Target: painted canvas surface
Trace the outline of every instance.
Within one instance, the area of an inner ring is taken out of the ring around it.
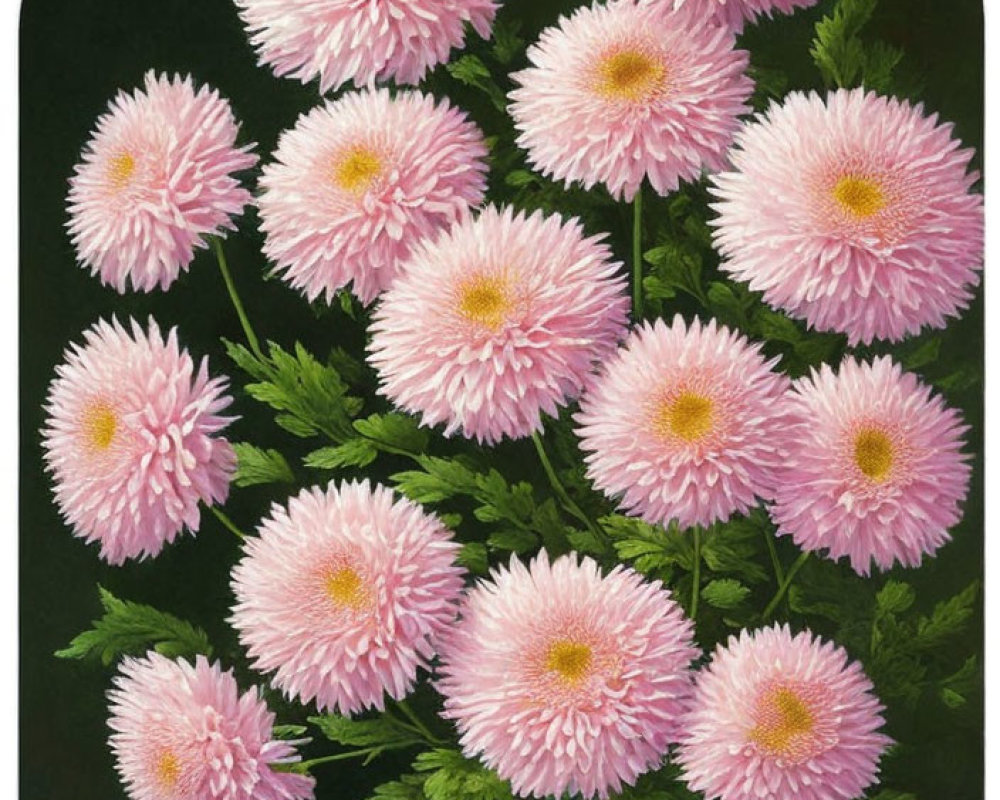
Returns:
[[[983,797],[983,8],[973,0],[611,0],[161,0],[26,1],[20,31],[20,797],[32,800],[469,800],[523,797],[652,800],[972,800]]]

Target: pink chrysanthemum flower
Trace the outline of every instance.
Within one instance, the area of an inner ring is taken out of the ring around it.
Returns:
[[[586,188],[602,182],[613,196],[632,200],[645,176],[661,196],[677,189],[680,180],[696,180],[704,168],[715,170],[725,167],[725,150],[730,146],[754,84],[745,74],[749,54],[734,49],[734,37],[728,29],[704,24],[699,14],[687,8],[673,10],[668,2],[616,0],[578,10],[541,34],[540,40],[527,51],[531,66],[510,76],[521,86],[510,93],[509,110],[520,133],[517,142],[527,150],[530,163],[542,173],[567,182],[579,181]]]
[[[849,556],[853,570],[867,576],[872,561],[885,570],[897,561],[907,566],[919,566],[923,553],[932,554],[950,538],[948,529],[959,522],[970,479],[969,456],[962,454],[964,427],[959,416],[913,374],[906,373],[887,356],[868,364],[847,358],[836,375],[828,365],[796,382],[789,396],[790,411],[798,418],[785,464],[779,471],[772,516],[780,534],[791,535],[799,546],[808,550],[826,549],[832,559]]]
[[[458,547],[439,520],[405,498],[395,500],[390,489],[364,481],[304,490],[284,508],[276,506],[258,528],[259,536],[246,540],[243,560],[234,568],[232,586],[237,600],[231,619],[258,671],[276,671],[271,684],[304,704],[315,699],[318,709],[348,714],[372,707],[383,709],[385,693],[398,700],[413,689],[418,666],[426,668],[435,651],[436,637],[456,616],[465,571],[454,563]]]
[[[217,662],[210,665],[204,656],[198,656],[193,666],[183,659],[173,661],[151,650],[143,659],[125,658],[108,696],[111,701],[109,725],[114,732],[110,739],[120,775],[132,800],[161,800],[165,798],[184,798],[188,800],[302,800],[313,797],[314,780],[308,776],[273,770],[271,765],[293,763],[300,760],[290,743],[271,739],[274,716],[259,697],[255,688],[241,695],[231,671],[222,672]]]
[[[270,64],[276,76],[286,76],[307,83],[318,77],[322,95],[351,80],[356,87],[369,86],[376,81],[392,80],[397,83],[418,84],[430,67],[448,60],[451,49],[464,46],[465,26],[468,22],[481,37],[488,39],[497,8],[497,0],[380,0],[373,2],[354,0],[235,0],[261,64]]]
[[[703,793],[707,800],[854,800],[877,780],[878,761],[892,740],[877,731],[883,725],[882,708],[859,662],[852,662],[844,650],[805,631],[793,637],[787,626],[773,626],[750,633],[745,630],[717,648],[709,665],[698,674],[691,711],[683,720],[683,736],[675,759],[690,790]]]
[[[264,168],[258,202],[265,240],[264,251],[291,284],[312,300],[323,293],[329,302],[336,290],[353,281],[352,292],[366,305],[391,283],[415,242],[450,225],[470,208],[479,205],[485,191],[486,149],[481,132],[460,110],[415,91],[392,95],[385,89],[352,93],[300,117],[294,128],[282,134],[273,162]]]
[[[693,625],[659,582],[646,583],[635,571],[619,566],[603,577],[593,559],[564,556],[550,564],[544,549],[527,568],[513,556],[509,571],[501,567],[467,594],[460,620],[442,639],[439,689],[445,697],[444,717],[456,720],[465,755],[480,758],[522,797],[577,795],[605,798],[659,765],[668,748],[679,736],[678,722],[691,690],[689,665],[699,653],[693,645]]]
[[[619,500],[624,510],[656,525],[675,520],[682,527],[726,521],[733,512],[744,513],[757,503],[757,497],[771,498],[774,486],[774,469],[783,463],[786,432],[791,420],[781,401],[790,383],[783,375],[771,371],[778,359],[767,361],[760,353],[761,346],[711,320],[705,326],[696,318],[689,329],[678,314],[669,328],[661,319],[638,327],[581,400],[581,410],[575,417],[590,478],[598,489]]]
[[[626,330],[629,303],[624,279],[601,237],[584,238],[580,222],[534,212],[531,216],[487,207],[477,219],[461,222],[437,239],[419,243],[401,275],[382,299],[373,317],[369,360],[379,372],[382,393],[407,411],[421,413],[424,426],[444,422],[446,437],[459,430],[465,436],[494,444],[503,437],[520,438],[542,428],[541,412],[553,415],[580,392],[596,364],[612,353]]]
[[[236,146],[238,127],[228,103],[206,85],[195,91],[191,78],[158,76],[152,70],[145,75],[145,92],[138,89],[131,95],[120,92],[100,119],[70,182],[68,227],[79,261],[106,284],[123,293],[129,284],[136,290],[149,291],[157,286],[166,290],[194,258],[194,249],[207,247],[205,236],[236,229],[231,217],[239,216],[253,198],[232,174],[256,165],[257,156],[248,152],[254,145]]]
[[[716,243],[724,258],[721,268],[763,293],[766,301],[820,330],[846,333],[851,344],[879,339],[898,340],[926,325],[940,328],[967,305],[983,262],[983,212],[981,195],[969,191],[979,174],[966,171],[973,153],[951,137],[951,124],[938,124],[936,114],[925,118],[922,107],[855,89],[834,91],[825,98],[794,92],[742,130],[731,154],[734,170],[714,176]]]
[[[692,6],[713,21],[726,26],[736,33],[742,32],[745,22],[754,23],[762,16],[771,17],[774,13],[791,14],[797,9],[814,6],[819,0],[674,0],[675,6],[679,7],[686,4]]]
[[[42,432],[47,469],[53,476],[57,506],[77,537],[100,542],[100,556],[113,565],[129,559],[155,556],[185,528],[195,533],[200,526],[199,501],[209,505],[224,503],[237,462],[232,447],[226,440],[215,435],[233,419],[218,414],[232,402],[224,378],[209,379],[207,357],[196,371],[190,354],[179,347],[175,328],[164,341],[156,322],[150,319],[148,334],[132,319],[131,334],[117,321],[100,321],[84,333],[85,344],[69,347],[50,387],[46,407],[48,416]]]

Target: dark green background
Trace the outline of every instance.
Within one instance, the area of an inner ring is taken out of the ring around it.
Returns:
[[[316,101],[316,88],[277,78],[257,66],[230,0],[30,0],[23,5],[21,25],[21,148],[20,381],[21,403],[20,498],[21,798],[56,800],[123,797],[106,744],[105,692],[111,671],[50,656],[99,614],[95,582],[124,598],[146,602],[197,622],[211,633],[228,665],[239,658],[222,616],[229,603],[228,572],[238,552],[234,539],[208,516],[197,538],[186,536],[153,561],[111,569],[63,527],[41,466],[39,434],[45,390],[66,344],[100,316],[156,316],[162,326],[180,325],[182,340],[195,355],[209,354],[214,372],[233,371],[217,341],[220,335],[239,340],[241,332],[212,259],[204,251],[168,293],[118,295],[78,268],[64,227],[67,180],[97,117],[118,88],[133,89],[148,68],[187,73],[222,90],[243,122],[243,137],[258,142],[263,157],[273,148],[278,133]],[[869,32],[906,49],[907,91],[956,124],[956,134],[969,146],[982,145],[982,10],[977,0],[884,0]],[[339,313],[317,318],[299,297],[279,282],[261,280],[265,268],[252,216],[226,248],[249,313],[261,333],[287,346],[298,338],[317,353],[339,342],[357,352],[363,335],[358,326]],[[960,729],[919,731],[926,745],[913,760],[913,785],[928,800],[965,800],[982,794],[981,733],[977,722]],[[980,455],[962,534],[922,571],[904,576],[932,596],[946,597],[982,572],[982,460]],[[791,75],[791,88],[822,88],[807,51],[813,22],[832,4],[826,0],[817,8],[750,30],[744,40],[762,66],[780,66]],[[386,759],[359,775],[349,767],[323,767],[319,797],[361,798],[374,783],[392,777],[403,762]],[[981,298],[967,316],[947,330],[942,359],[982,360]],[[231,439],[288,447],[265,413],[241,396]],[[500,15],[523,18],[527,38],[575,4],[550,0],[510,0]],[[452,83],[438,70],[431,85],[468,107],[489,135],[498,122],[479,98]],[[236,489],[227,510],[246,528],[267,508],[268,491]],[[982,410],[978,387],[950,399],[974,426],[971,448],[981,452]],[[627,256],[628,217],[623,211],[604,220],[619,258]],[[495,198],[503,198],[502,180],[492,175]],[[981,634],[969,637],[968,650],[980,647]]]

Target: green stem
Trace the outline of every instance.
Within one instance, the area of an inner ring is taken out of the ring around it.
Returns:
[[[415,740],[395,743],[390,746],[378,745],[358,750],[324,756],[313,759],[288,764],[283,771],[292,772],[302,774],[307,772],[314,767],[325,763],[373,755],[388,750],[400,749],[424,743],[419,740]],[[273,769],[275,764],[270,765]]]
[[[642,280],[643,275],[641,233],[642,235],[642,186],[640,185],[633,202],[633,265],[633,321],[640,321],[643,317],[643,303]]]
[[[791,567],[786,575],[784,580],[779,587],[777,592],[762,613],[762,619],[766,621],[771,615],[785,594],[792,583],[795,576],[808,559],[811,551],[803,551]]]
[[[245,540],[246,536],[234,522],[223,512],[215,506],[208,507],[220,522],[240,539]]]
[[[531,435],[540,460],[554,491],[566,510],[586,526],[594,535],[600,541],[606,546],[610,548],[610,541],[606,533],[589,518],[570,497],[561,483],[547,455],[542,441],[537,431]]]
[[[429,744],[444,744],[444,740],[434,735],[426,726],[404,700],[398,700],[394,703],[399,709],[410,721],[415,729],[426,739]]]
[[[780,562],[777,552],[773,534],[769,529],[764,529],[764,536],[769,552],[776,579],[776,583],[779,589],[784,581],[784,571]]]
[[[693,532],[694,558],[694,562],[692,578],[692,589],[690,619],[695,620],[697,614],[700,589],[701,535],[701,530],[700,526],[695,526]]]
[[[237,291],[222,248],[221,240],[214,235],[211,240],[218,264],[230,296],[242,326],[244,333],[252,351],[259,359],[264,360],[263,354],[260,348],[259,343],[250,323]]]

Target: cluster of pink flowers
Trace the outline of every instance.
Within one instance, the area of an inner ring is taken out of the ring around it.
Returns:
[[[823,366],[793,383],[758,343],[710,318],[628,323],[627,281],[604,235],[588,235],[579,219],[487,205],[487,140],[459,108],[417,91],[390,92],[374,82],[415,83],[464,41],[466,22],[487,37],[498,5],[492,0],[387,0],[381,3],[235,0],[263,64],[326,91],[352,81],[357,88],[304,114],[281,137],[252,197],[237,176],[258,163],[224,99],[188,79],[146,76],[145,90],[118,96],[101,119],[69,186],[69,227],[80,263],[119,291],[168,289],[212,236],[222,236],[249,203],[259,208],[266,257],[289,286],[330,303],[345,287],[373,309],[368,357],[384,397],[428,426],[489,445],[533,435],[570,403],[588,480],[623,511],[654,525],[711,526],[764,503],[780,534],[866,575],[876,567],[917,566],[944,544],[960,519],[971,476],[959,413],[888,357]],[[368,480],[307,488],[263,518],[232,572],[232,624],[254,667],[291,700],[348,716],[404,698],[429,673],[468,758],[479,758],[524,798],[568,794],[605,798],[661,764],[672,747],[686,784],[709,799],[851,800],[873,785],[886,747],[881,706],[860,664],[831,642],[778,625],[733,636],[698,670],[694,626],[665,586],[621,565],[605,572],[589,557],[515,558],[470,589],[450,530],[434,514]],[[721,269],[809,327],[846,334],[849,343],[894,340],[945,324],[968,304],[982,268],[982,198],[951,128],[909,103],[857,90],[790,95],[749,122],[749,54],[735,47],[745,22],[811,5],[817,0],[611,0],[578,9],[542,33],[515,80],[509,110],[530,164],[546,175],[631,201],[646,181],[663,196],[709,172]],[[237,460],[225,437],[226,384],[180,347],[176,331],[101,320],[68,349],[50,388],[41,438],[58,506],[68,524],[112,565],[157,554],[183,531],[199,529],[200,507],[225,503]],[[292,744],[272,739],[273,716],[254,690],[241,695],[232,674],[200,657],[194,664],[153,653],[123,662],[111,696],[111,743],[125,787],[135,799],[296,800],[313,797],[313,779],[280,767],[299,760]]]

